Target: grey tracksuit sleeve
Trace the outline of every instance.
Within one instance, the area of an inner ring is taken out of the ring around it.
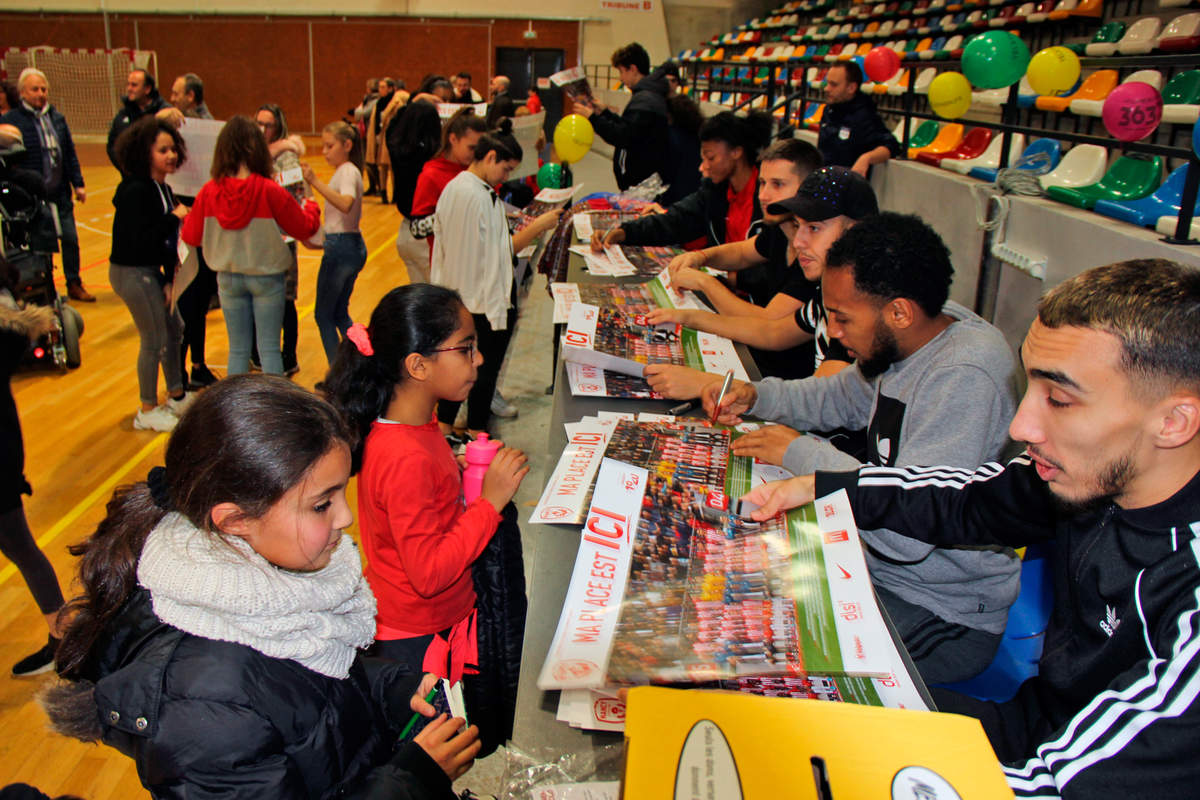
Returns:
[[[749,413],[757,417],[801,430],[831,430],[836,428],[863,429],[868,424],[873,403],[874,389],[862,376],[857,367],[849,367],[830,377],[813,377],[797,380],[766,379],[756,384],[759,399]],[[785,454],[782,466],[798,476],[818,470],[832,471],[854,469],[861,463],[822,439],[804,435],[793,441]]]

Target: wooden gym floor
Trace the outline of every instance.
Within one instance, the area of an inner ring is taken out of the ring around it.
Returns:
[[[98,302],[74,304],[85,318],[81,367],[68,372],[19,372],[12,382],[25,438],[27,476],[35,491],[24,503],[31,530],[53,564],[66,596],[72,596],[73,560],[66,547],[87,537],[99,521],[114,487],[143,479],[150,468],[161,463],[167,434],[132,430],[132,418],[139,405],[135,368],[139,337],[126,308],[107,283],[113,193],[120,178],[99,144],[78,145],[89,199],[74,209],[81,242],[82,279]],[[18,781],[34,784],[51,796],[69,792],[93,800],[146,797],[131,760],[106,746],[90,746],[53,734],[34,698],[54,678],[48,675],[17,679],[10,677],[10,665],[45,644],[47,629],[16,567],[0,556],[0,786]],[[405,269],[393,246],[400,217],[394,206],[367,197],[360,226],[370,255],[350,301],[352,318],[364,321],[383,293],[408,281]],[[320,252],[300,249],[298,382],[310,388],[323,377],[327,365],[312,314]],[[228,344],[220,311],[212,311],[207,318],[207,362],[223,376]],[[319,153],[319,140],[310,140],[307,160],[325,181],[333,173]],[[54,256],[61,293],[61,261]]]

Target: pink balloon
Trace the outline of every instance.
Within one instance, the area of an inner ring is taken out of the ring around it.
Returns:
[[[1102,117],[1104,126],[1113,137],[1121,141],[1128,142],[1143,138],[1155,130],[1161,121],[1163,103],[1159,91],[1149,84],[1140,82],[1130,82],[1118,85],[1105,100],[1102,109]]]
[[[892,48],[884,46],[878,46],[871,49],[864,58],[863,66],[866,76],[877,82],[885,82],[894,76],[900,67],[900,60],[898,55]]]

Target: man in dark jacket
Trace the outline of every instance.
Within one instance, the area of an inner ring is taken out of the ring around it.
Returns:
[[[492,98],[487,113],[487,123],[489,128],[494,128],[498,126],[500,119],[514,117],[516,112],[516,103],[509,93],[511,82],[507,76],[497,75],[491,81]]]
[[[182,113],[165,101],[157,91],[154,78],[146,70],[138,68],[131,71],[127,78],[123,107],[116,115],[111,124],[107,140],[107,154],[114,166],[120,169],[115,153],[115,143],[120,134],[136,121],[144,116],[161,112],[177,126],[182,120]]]
[[[86,203],[86,190],[69,128],[64,117],[48,102],[48,82],[43,72],[33,68],[21,71],[18,81],[21,103],[4,115],[3,122],[16,126],[21,131],[25,154],[10,159],[10,167],[32,171],[42,176],[46,200],[55,206],[59,221],[63,268],[69,297],[75,301],[94,302],[96,298],[83,287],[81,282],[79,241],[73,213],[74,201]]]
[[[618,187],[622,191],[643,181],[662,167],[668,155],[668,113],[666,101],[667,87],[663,66],[651,73],[648,52],[636,41],[613,52],[611,61],[621,81],[633,94],[620,117],[600,101],[593,100],[591,105],[576,101],[573,112],[589,118],[597,134],[614,148],[613,169]]]
[[[762,506],[756,518],[846,488],[859,527],[882,527],[935,544],[973,546],[1049,544],[1055,598],[1037,674],[1006,703],[988,703],[947,691],[933,690],[938,709],[980,718],[1017,797],[1116,798],[1151,795],[1157,798],[1194,798],[1200,773],[1200,625],[1200,350],[1200,272],[1177,263],[1146,258],[1092,269],[1058,286],[1043,299],[1021,349],[1029,387],[1009,430],[1013,439],[1026,442],[1026,452],[1005,466],[991,462],[975,470],[940,467],[863,467],[851,473],[819,473],[759,487],[747,497]]]
[[[900,145],[884,124],[871,100],[859,91],[863,78],[861,68],[855,62],[839,62],[832,66],[827,73],[825,91],[827,104],[820,125],[818,147],[827,165],[848,167],[867,178],[870,166],[900,155]]]

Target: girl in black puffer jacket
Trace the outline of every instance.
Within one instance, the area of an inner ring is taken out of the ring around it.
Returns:
[[[375,601],[362,576],[358,551],[341,529],[353,520],[343,492],[349,477],[351,436],[332,407],[282,378],[238,376],[208,389],[182,418],[167,447],[165,469],[153,469],[147,482],[118,490],[108,505],[108,514],[91,538],[76,547],[84,593],[66,607],[70,624],[57,655],[57,671],[67,682],[47,692],[44,705],[59,731],[89,741],[104,741],[135,759],[141,781],[154,797],[449,798],[452,780],[468,769],[479,746],[474,726],[459,733],[463,720],[437,717],[412,742],[397,745],[399,733],[414,711],[435,715],[422,696],[433,684],[433,676],[403,676],[392,666],[369,663],[357,652],[373,640]]]

